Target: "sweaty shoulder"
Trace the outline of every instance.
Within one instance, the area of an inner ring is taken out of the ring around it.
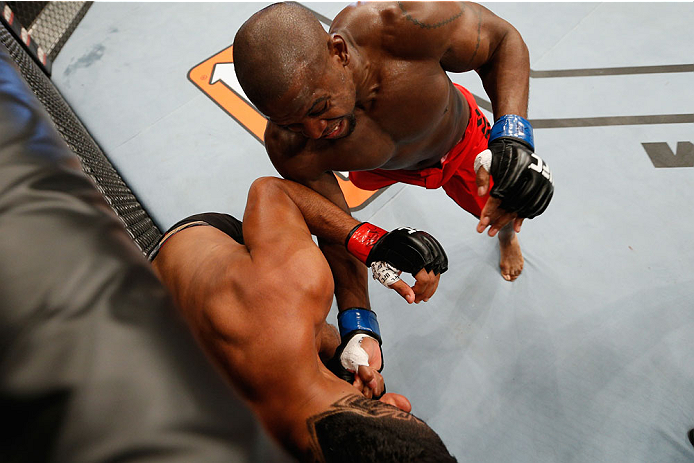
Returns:
[[[451,34],[464,22],[466,9],[463,3],[447,1],[443,2],[373,2],[353,4],[343,10],[335,19],[330,32],[341,33],[351,36],[357,45],[376,47],[400,58],[423,59],[429,58],[437,60],[444,54],[449,46]]]

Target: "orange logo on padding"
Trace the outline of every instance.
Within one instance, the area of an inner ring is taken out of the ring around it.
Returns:
[[[188,79],[202,91],[260,142],[263,144],[266,119],[247,99],[237,80],[233,65],[232,45],[194,67],[188,72]],[[336,172],[336,177],[349,207],[353,210],[361,209],[379,194],[383,189],[376,191],[368,191],[357,188],[349,180],[346,173]]]

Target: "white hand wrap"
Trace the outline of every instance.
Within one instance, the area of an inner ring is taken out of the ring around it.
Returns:
[[[361,346],[362,339],[369,336],[365,334],[357,334],[348,342],[340,357],[341,364],[345,369],[355,373],[357,372],[360,365],[369,366],[368,355],[364,349]]]
[[[484,167],[487,172],[491,172],[491,167],[492,155],[491,151],[488,149],[483,151],[477,155],[474,161],[474,169],[477,174],[480,167]]]
[[[384,261],[378,261],[371,264],[372,273],[374,279],[382,283],[384,286],[389,287],[396,282],[400,280],[399,276],[402,272]]]

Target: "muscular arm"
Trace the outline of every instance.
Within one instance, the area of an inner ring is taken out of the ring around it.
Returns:
[[[529,56],[527,48],[517,29],[482,6],[473,3],[433,2],[398,2],[390,7],[392,19],[383,21],[393,29],[393,38],[402,39],[402,43],[394,41],[391,46],[401,54],[410,53],[417,58],[436,60],[445,71],[460,72],[475,70],[479,75],[492,103],[495,122],[505,115],[527,116],[529,77]],[[486,201],[476,230],[481,233],[490,225],[489,235],[492,236],[512,221],[516,232],[520,231],[523,218],[517,216],[518,206],[505,210],[501,208],[501,200],[495,196]],[[477,174],[478,195],[483,196],[489,191],[490,175],[486,169],[478,169]],[[410,47],[409,51],[401,46],[403,42]]]
[[[294,154],[304,147],[294,145],[300,138],[294,135],[286,133],[273,124],[269,122],[265,137],[267,150],[271,160],[281,175],[285,178],[294,180],[308,187],[321,195],[330,202],[330,210],[333,206],[344,214],[356,225],[357,221],[351,217],[350,212],[342,192],[333,173],[324,169],[315,159],[310,162]],[[339,311],[354,307],[370,308],[368,292],[368,275],[367,268],[358,260],[347,252],[344,246],[344,237],[342,242],[331,242],[316,232],[320,247],[331,268],[333,274],[336,299]]]
[[[270,177],[257,179],[250,188],[243,220],[244,247],[214,227],[191,227],[172,236],[161,249],[153,264],[170,290],[197,337],[211,355],[246,396],[254,402],[274,393],[264,386],[268,375],[285,370],[288,377],[312,362],[306,362],[317,354],[316,341],[324,327],[333,296],[332,275],[327,263],[313,241],[312,234],[342,246],[349,232],[358,222],[326,199],[297,183]],[[254,342],[259,333],[272,333],[263,343]]]
[[[480,6],[470,4],[471,8],[477,11],[480,30],[478,34],[481,41],[483,32],[489,38],[490,48],[484,64],[475,68],[482,80],[485,89],[491,100],[495,119],[505,114],[516,114],[527,118],[527,112],[529,85],[529,55],[527,47],[518,31],[507,22]]]
[[[343,241],[339,243],[331,243],[317,235],[319,239],[319,244],[333,272],[336,298],[338,310],[343,310],[353,307],[361,307],[370,309],[370,304],[368,292],[368,269],[357,259],[346,251]],[[334,175],[326,172],[318,181],[309,183],[310,187],[330,200],[332,204],[339,205],[339,209],[347,214],[354,221],[355,226],[359,222],[351,217],[346,201]]]
[[[291,272],[295,275],[304,275],[303,268],[325,267],[320,280],[314,284],[302,282],[304,286],[312,287],[325,296],[327,291],[332,299],[332,287],[325,282],[325,274],[329,274],[325,260],[319,258],[320,252],[313,243],[308,232],[319,237],[329,247],[336,250],[345,250],[345,241],[349,232],[360,223],[327,199],[306,187],[295,182],[271,177],[256,180],[250,190],[244,217],[244,240],[254,262],[265,260],[271,262],[273,266],[281,265],[286,267],[286,272]],[[382,358],[379,343],[373,338],[367,338],[363,344],[368,345],[369,365],[361,365],[353,383],[366,397],[379,396],[384,392],[384,381],[379,372]],[[316,331],[320,356],[330,350],[332,355],[340,342],[338,334],[334,330],[327,346],[320,345],[324,340],[327,326],[324,322]],[[302,264],[297,265],[297,256],[313,256]],[[328,300],[324,304],[323,321],[331,304]],[[356,267],[366,268],[361,261],[354,259]],[[283,253],[291,253],[291,257],[283,258]],[[297,252],[297,246],[308,247]],[[320,348],[326,348],[326,352],[321,352]]]
[[[505,114],[517,114],[525,117],[527,113],[529,70],[529,59],[528,50],[521,36],[513,26],[480,5],[467,2],[396,2],[388,7],[388,12],[383,15],[387,35],[394,42],[386,44],[399,55],[408,55],[420,58],[437,60],[445,71],[456,72],[477,71],[492,102],[495,119]]]

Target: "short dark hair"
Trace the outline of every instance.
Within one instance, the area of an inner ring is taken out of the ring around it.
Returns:
[[[262,111],[274,100],[282,96],[296,79],[302,77],[309,77],[320,71],[327,61],[329,37],[313,13],[305,7],[296,3],[275,3],[257,12],[242,25],[234,38],[233,51],[234,67],[240,84],[249,99]]]
[[[346,397],[332,405],[328,411],[313,417],[308,422],[309,432],[313,440],[313,450],[317,459],[330,463],[378,462],[387,463],[421,462],[428,463],[453,462],[457,461],[449,452],[437,433],[424,422],[412,415],[387,404],[355,395]]]

